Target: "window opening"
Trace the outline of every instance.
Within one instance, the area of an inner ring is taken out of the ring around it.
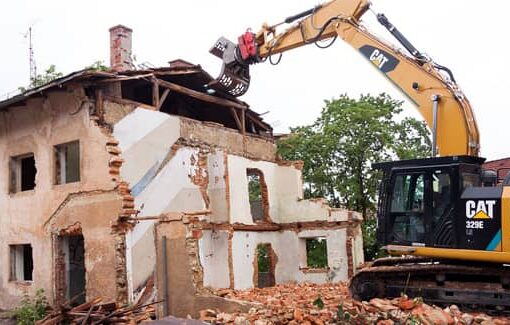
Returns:
[[[30,244],[24,244],[20,245],[10,245],[10,281],[33,281],[33,261],[32,248]]]
[[[310,268],[319,269],[328,268],[327,245],[327,241],[325,237],[318,237],[314,238],[306,238],[306,246],[307,266]]]
[[[68,143],[62,144],[55,146],[55,184],[62,184],[76,182],[80,181],[80,150],[79,141],[74,141]]]
[[[248,191],[249,197],[250,211],[254,222],[260,222],[268,220],[268,207],[267,190],[266,185],[264,181],[262,172],[257,169],[247,169]]]
[[[33,190],[35,187],[35,181],[37,170],[36,170],[34,154],[30,152],[30,154],[21,155],[10,159],[10,193]]]

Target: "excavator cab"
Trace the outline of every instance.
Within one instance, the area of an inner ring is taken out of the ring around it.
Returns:
[[[415,253],[410,247],[420,247],[485,250],[491,248],[491,241],[496,240],[501,228],[500,218],[502,187],[482,186],[485,182],[481,166],[483,158],[467,156],[456,156],[409,160],[374,164],[375,168],[382,170],[383,176],[379,191],[380,195],[378,209],[378,240],[386,246],[390,252],[398,253],[398,249],[391,251],[396,247],[401,247],[400,253]]]
[[[349,289],[354,299],[369,300],[374,297],[397,297],[404,293],[412,297],[421,297],[426,301],[440,305],[457,304],[466,308],[484,308],[498,312],[510,311],[510,239],[509,215],[510,207],[510,188],[504,184],[496,186],[496,178],[482,169],[483,158],[468,156],[452,156],[379,163],[372,166],[382,171],[383,177],[380,186],[377,216],[378,224],[378,242],[383,245],[390,254],[399,257],[381,258],[371,262],[370,267],[362,269],[350,280]]]

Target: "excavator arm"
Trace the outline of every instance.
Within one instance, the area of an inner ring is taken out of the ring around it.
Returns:
[[[335,40],[339,38],[348,43],[389,79],[413,102],[431,130],[433,138],[433,156],[453,156],[462,155],[479,156],[479,135],[477,125],[469,102],[457,85],[450,70],[434,62],[428,57],[420,52],[392,25],[384,15],[378,13],[377,18],[409,53],[381,40],[361,25],[361,18],[370,8],[370,3],[366,0],[334,0],[288,18],[284,22],[273,26],[263,25],[262,29],[255,34],[249,31],[239,37],[237,45],[222,37],[213,46],[211,53],[223,59],[223,68],[219,77],[209,86],[215,90],[228,93],[233,96],[240,96],[248,90],[250,80],[249,73],[249,65],[273,59],[282,53],[295,48],[320,41]],[[294,23],[291,27],[281,32],[276,31],[284,23]]]

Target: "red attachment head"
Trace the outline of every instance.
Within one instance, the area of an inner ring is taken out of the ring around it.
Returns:
[[[238,38],[238,46],[241,57],[244,61],[248,61],[252,59],[256,61],[257,55],[257,46],[255,42],[255,34],[251,32],[248,30],[242,35]]]

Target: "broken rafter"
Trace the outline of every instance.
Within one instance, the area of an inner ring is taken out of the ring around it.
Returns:
[[[97,116],[101,117],[104,115],[103,98],[103,93],[101,89],[96,89],[95,92],[95,100],[96,98],[95,108]]]
[[[132,76],[119,76],[101,80],[97,81],[97,83],[106,83],[122,81],[140,79],[145,79],[150,77],[154,77],[154,74],[150,73],[149,74],[145,74]]]
[[[242,129],[241,131],[244,136],[246,133],[246,110],[242,110],[241,115],[241,119]]]
[[[239,109],[246,109],[247,106],[230,100],[218,97],[213,96],[193,90],[164,80],[158,79],[160,86],[164,87],[169,89],[189,96],[206,102],[222,106],[238,108]]]
[[[165,89],[161,97],[160,98],[158,107],[157,105],[157,110],[160,110],[166,99],[170,91],[170,89]]]
[[[248,112],[246,114],[249,119],[263,129],[263,130],[268,131],[271,129],[265,124]]]
[[[231,112],[233,117],[240,132],[243,133],[243,125],[239,117],[235,108],[234,107],[230,107]]]
[[[152,106],[156,107],[156,108],[160,107],[159,87],[159,86],[157,78],[152,78]]]

